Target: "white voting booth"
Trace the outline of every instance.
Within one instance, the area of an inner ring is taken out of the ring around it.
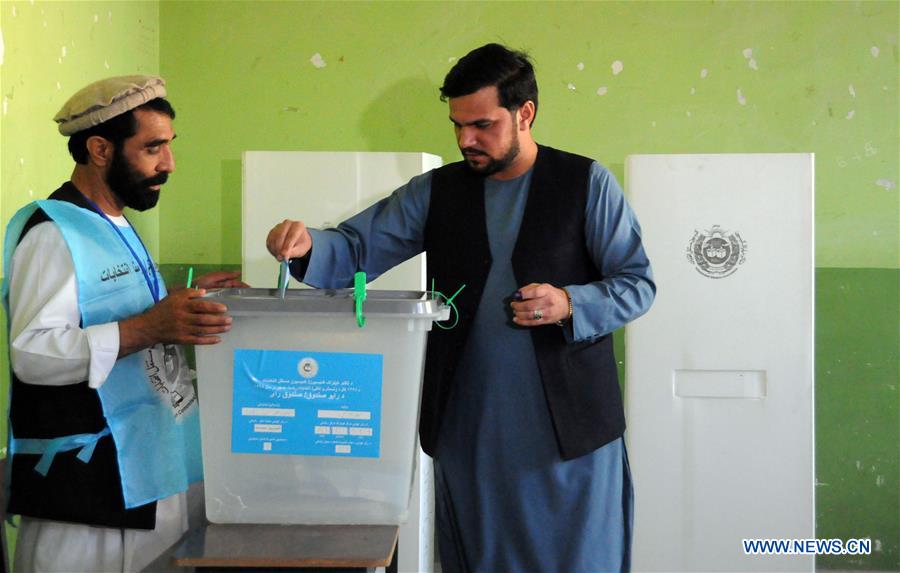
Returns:
[[[639,218],[659,292],[652,310],[626,329],[628,444],[636,497],[633,565],[634,571],[814,571],[814,557],[793,555],[745,555],[742,539],[814,539],[813,287],[814,273],[813,213],[814,163],[812,154],[738,154],[730,155],[639,155],[627,157],[625,178],[628,197]]]
[[[441,157],[421,153],[352,152],[246,151],[243,156],[242,245],[243,280],[255,287],[276,287],[278,265],[265,248],[265,240],[269,230],[284,219],[301,220],[310,227],[321,228],[333,226],[384,197],[411,178],[441,165]],[[433,491],[433,472],[430,458],[419,450],[407,522],[400,527],[398,566],[400,571],[430,572],[433,568],[434,556],[433,536],[434,522]],[[369,285],[370,289],[425,291],[425,258],[421,255],[387,272]],[[291,288],[301,287],[292,278]]]

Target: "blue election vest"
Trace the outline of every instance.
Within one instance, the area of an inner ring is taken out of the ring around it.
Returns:
[[[89,462],[97,440],[111,433],[115,446],[125,507],[133,508],[185,491],[189,484],[202,479],[198,404],[181,346],[159,344],[119,359],[98,391],[108,428],[96,434],[81,434],[45,439],[10,437],[10,454],[43,454],[36,470],[45,476],[56,452],[80,449],[78,459]],[[63,201],[43,200],[28,205],[16,213],[8,225],[3,267],[8,268],[22,228],[38,207],[57,225],[71,253],[75,270],[79,306],[83,327],[119,321],[141,313],[155,304],[150,287],[155,281],[161,298],[167,295],[162,279],[152,260],[137,261],[131,252],[143,255],[146,251],[132,227],[119,227],[123,237],[132,246],[130,251],[108,220],[94,212]],[[3,303],[8,304],[7,284],[4,280]]]

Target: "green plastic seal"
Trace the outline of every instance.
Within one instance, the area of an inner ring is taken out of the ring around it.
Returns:
[[[358,326],[361,328],[365,326],[366,319],[363,313],[363,304],[366,299],[366,273],[361,271],[354,274],[354,291],[355,309]]]

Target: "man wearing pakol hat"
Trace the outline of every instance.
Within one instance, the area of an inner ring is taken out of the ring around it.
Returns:
[[[534,69],[527,54],[489,43],[458,59],[440,87],[463,159],[414,178],[387,198],[331,229],[307,229],[302,222],[287,220],[270,230],[266,247],[279,260],[289,259],[293,276],[319,288],[345,287],[359,269],[372,278],[425,250],[429,276],[444,293],[456,293],[459,320],[451,329],[432,328],[427,341],[419,432],[422,449],[434,458],[439,549],[443,572],[574,572],[627,571],[630,563],[632,488],[623,438],[625,423],[611,333],[650,309],[656,291],[638,222],[613,175],[595,160],[537,144],[531,131],[538,109],[538,89]]]
[[[172,149],[174,111],[167,100],[163,79],[150,76],[125,76],[98,81],[77,92],[54,117],[76,163],[71,178],[45,200],[26,205],[8,223],[4,248],[3,300],[9,314],[11,371],[9,513],[22,515],[15,560],[15,571],[139,571],[179,538],[187,528],[187,486],[202,479],[197,400],[180,344],[215,344],[231,325],[224,306],[201,299],[206,288],[244,285],[235,273],[216,272],[197,279],[195,287],[168,292],[154,261],[124,214],[124,207],[142,211],[156,206],[162,186],[175,167]]]

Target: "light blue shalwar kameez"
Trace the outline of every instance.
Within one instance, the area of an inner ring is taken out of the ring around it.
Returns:
[[[457,374],[442,425],[435,458],[437,507],[441,562],[444,571],[511,572],[586,572],[625,571],[629,568],[632,520],[632,485],[622,438],[575,460],[561,460],[528,329],[509,327],[508,299],[517,288],[510,260],[525,206],[532,172],[508,181],[485,180],[485,201],[488,235],[493,262]],[[584,340],[607,334],[648,310],[655,291],[649,264],[640,241],[640,228],[615,178],[596,162],[591,168],[585,228],[589,252],[605,280],[585,285],[564,285],[573,298],[573,325],[565,327],[567,339]],[[421,251],[430,196],[430,173],[412,179],[393,194],[330,231],[311,230],[314,248],[303,281],[316,287],[349,287],[354,271],[363,270],[372,278]]]

